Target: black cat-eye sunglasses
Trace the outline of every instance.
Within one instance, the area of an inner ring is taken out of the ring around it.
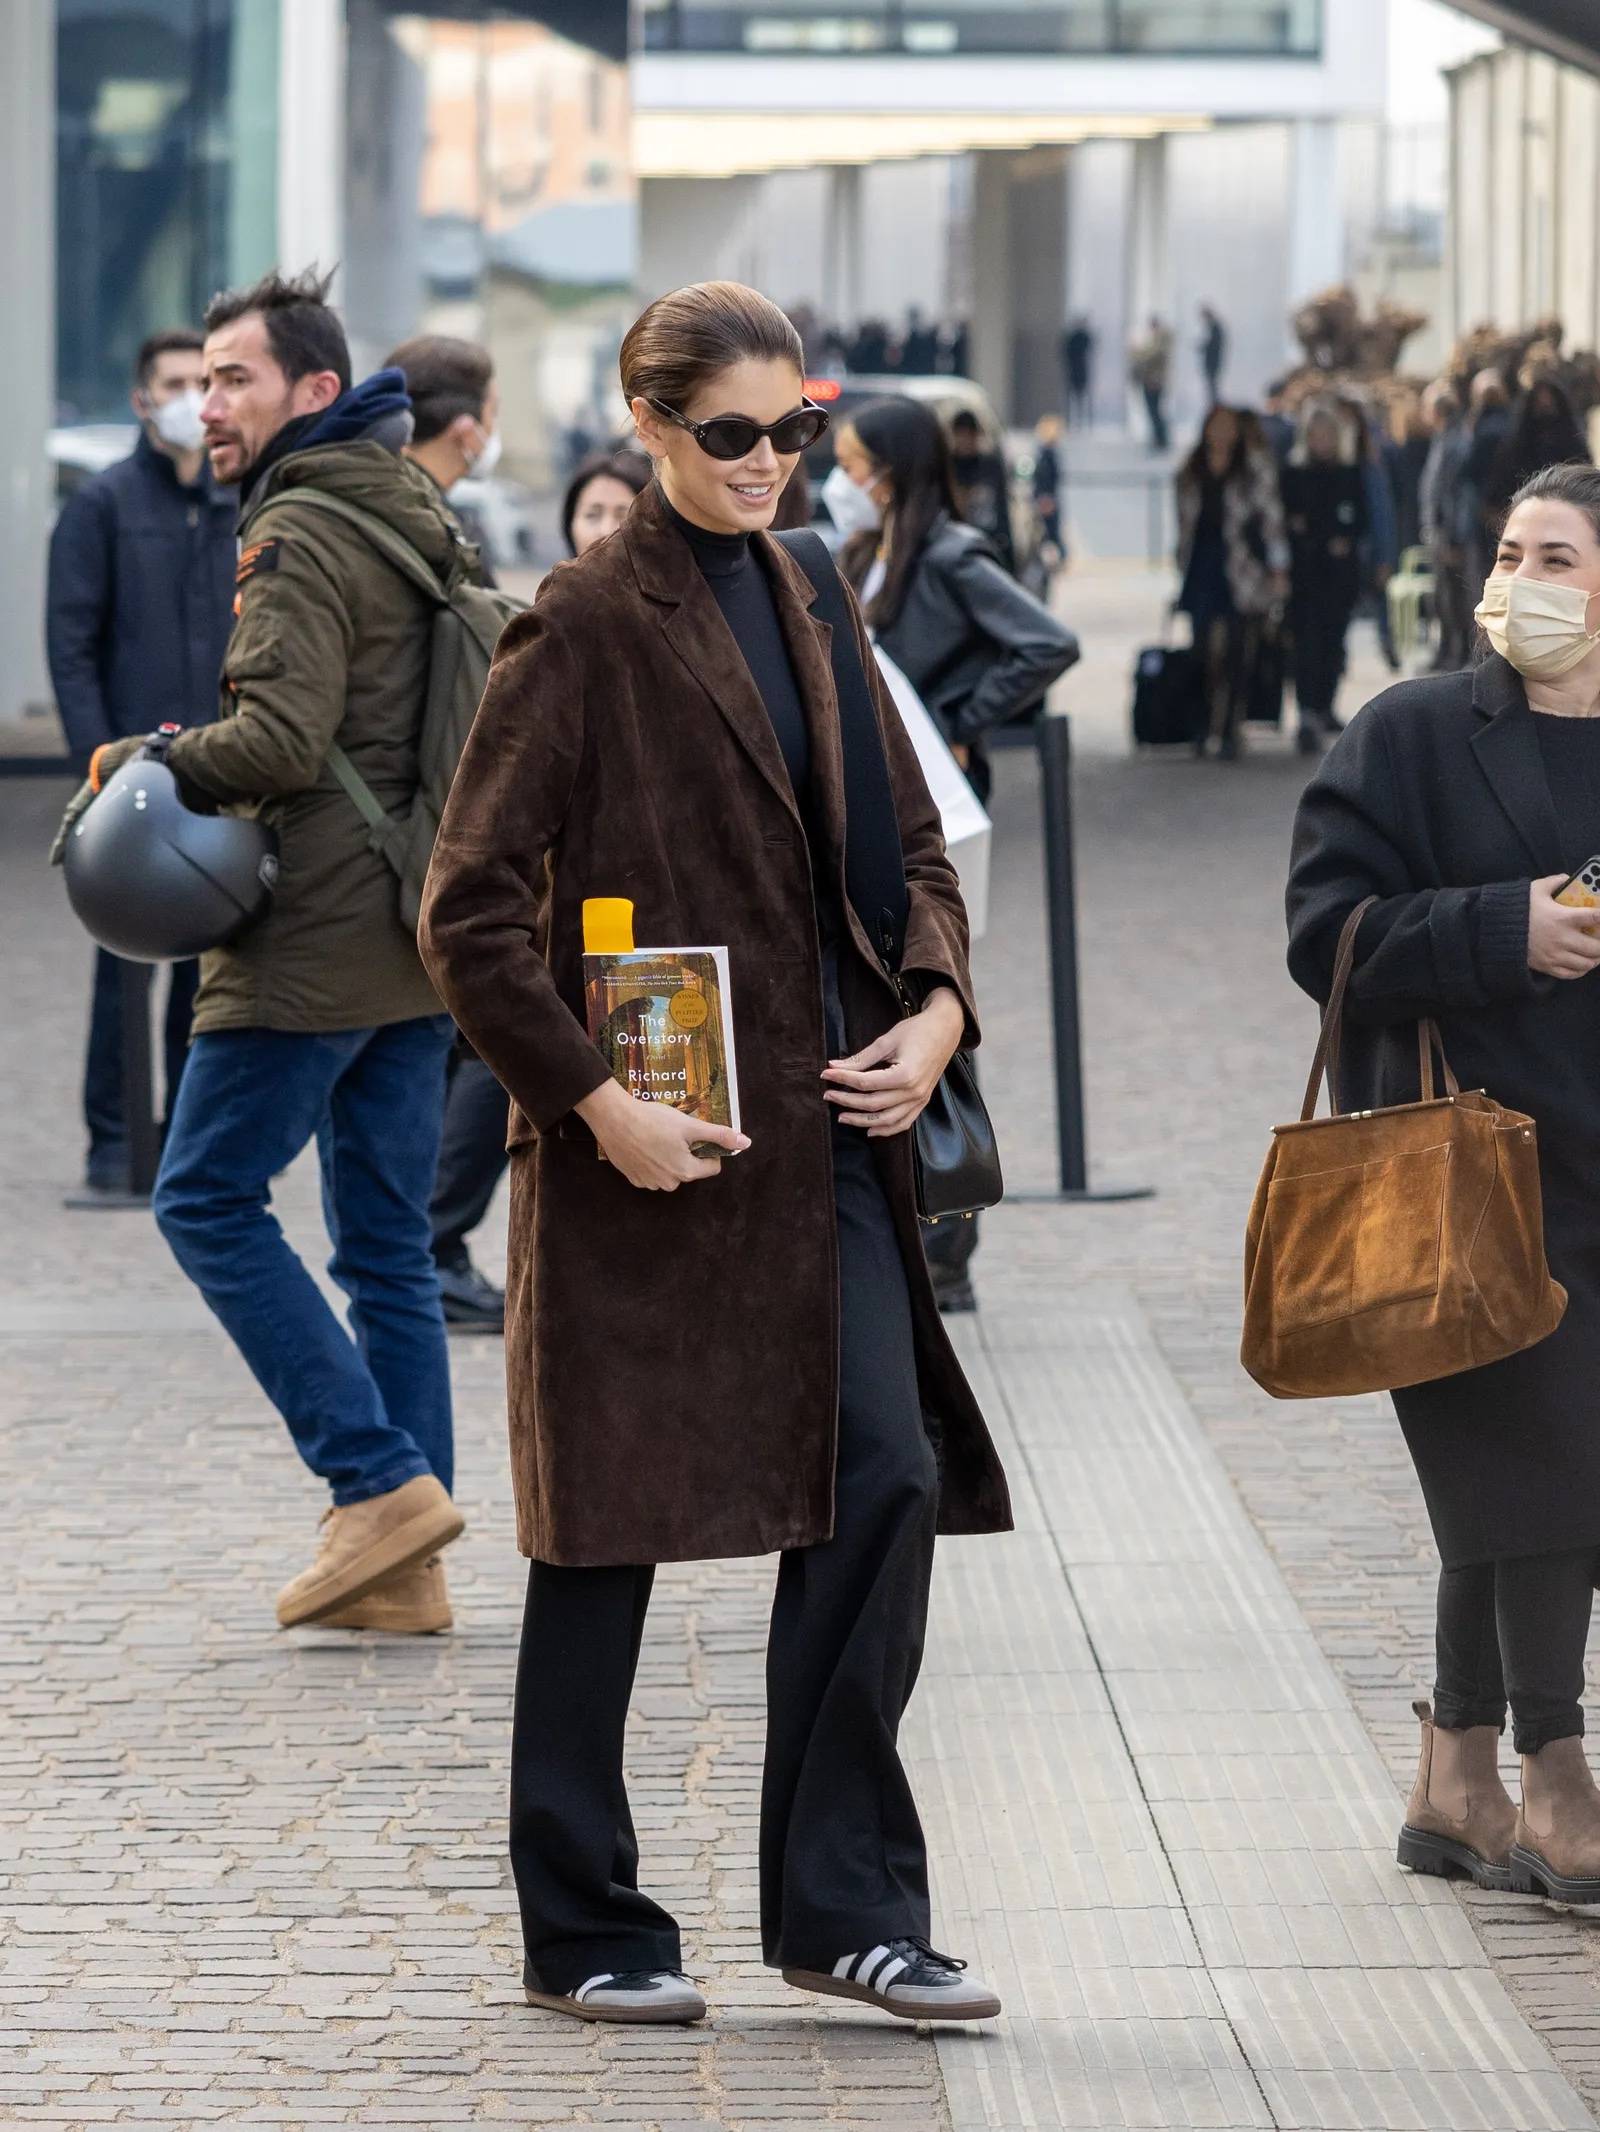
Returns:
[[[827,410],[809,400],[774,423],[763,425],[744,415],[729,414],[698,423],[689,420],[679,412],[652,398],[647,402],[655,413],[689,432],[703,451],[719,461],[734,462],[750,454],[762,438],[768,438],[780,455],[796,455],[808,449],[828,430],[830,419]]]

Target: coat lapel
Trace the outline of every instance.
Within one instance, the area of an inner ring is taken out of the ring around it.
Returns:
[[[1473,703],[1482,720],[1472,739],[1475,755],[1494,795],[1542,873],[1557,870],[1561,864],[1561,835],[1537,734],[1520,677],[1506,661],[1493,654],[1474,671]]]
[[[663,635],[692,681],[709,696],[762,777],[797,821],[798,811],[776,735],[748,667],[685,541],[673,526],[658,488],[654,485],[641,495],[625,523],[623,534],[641,590],[660,607]]]

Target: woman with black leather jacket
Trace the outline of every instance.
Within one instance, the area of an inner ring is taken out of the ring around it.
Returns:
[[[986,804],[992,781],[983,734],[1041,702],[1049,685],[1080,656],[1076,636],[1004,569],[983,534],[959,518],[946,437],[936,414],[923,403],[897,398],[871,404],[854,414],[836,435],[836,467],[823,494],[837,525],[848,535],[840,560],[876,640],[915,686],[977,794]],[[960,1311],[975,1308],[969,1270],[979,1230],[976,1218],[928,1229],[923,1240],[941,1310]]]

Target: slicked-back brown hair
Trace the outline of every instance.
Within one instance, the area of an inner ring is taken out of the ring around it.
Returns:
[[[743,360],[787,361],[803,376],[805,356],[798,332],[783,310],[756,290],[735,282],[719,281],[686,286],[664,295],[648,306],[629,330],[621,346],[619,368],[623,390],[630,403],[640,397],[679,412],[717,375]]]

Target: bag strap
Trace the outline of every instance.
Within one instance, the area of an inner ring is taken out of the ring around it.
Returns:
[[[368,844],[376,852],[383,856],[395,872],[403,877],[405,869],[404,857],[397,845],[397,834],[404,825],[387,812],[346,753],[336,742],[329,746],[326,760],[336,779],[369,827]]]
[[[888,971],[900,969],[910,909],[898,817],[873,694],[857,648],[854,624],[843,581],[825,542],[811,529],[797,529],[772,536],[797,563],[817,594],[813,613],[831,627],[830,657],[838,708],[844,771],[846,824],[845,874],[848,897]]]
[[[355,526],[374,549],[438,607],[449,607],[451,600],[449,588],[413,544],[381,517],[343,499],[308,485],[292,488],[271,499],[254,518],[263,518],[279,506],[305,504],[334,515]]]
[[[1339,1115],[1337,1086],[1344,1001],[1354,967],[1356,942],[1361,921],[1380,899],[1370,895],[1353,909],[1342,928],[1336,952],[1332,983],[1302,1106],[1301,1122],[1309,1122],[1314,1116],[1325,1074],[1328,1080],[1331,1115]],[[1423,1102],[1436,1101],[1434,1057],[1437,1052],[1446,1094],[1453,1099],[1461,1090],[1445,1054],[1441,1034],[1434,1017],[1421,1017],[1417,1024],[1420,1090]]]

